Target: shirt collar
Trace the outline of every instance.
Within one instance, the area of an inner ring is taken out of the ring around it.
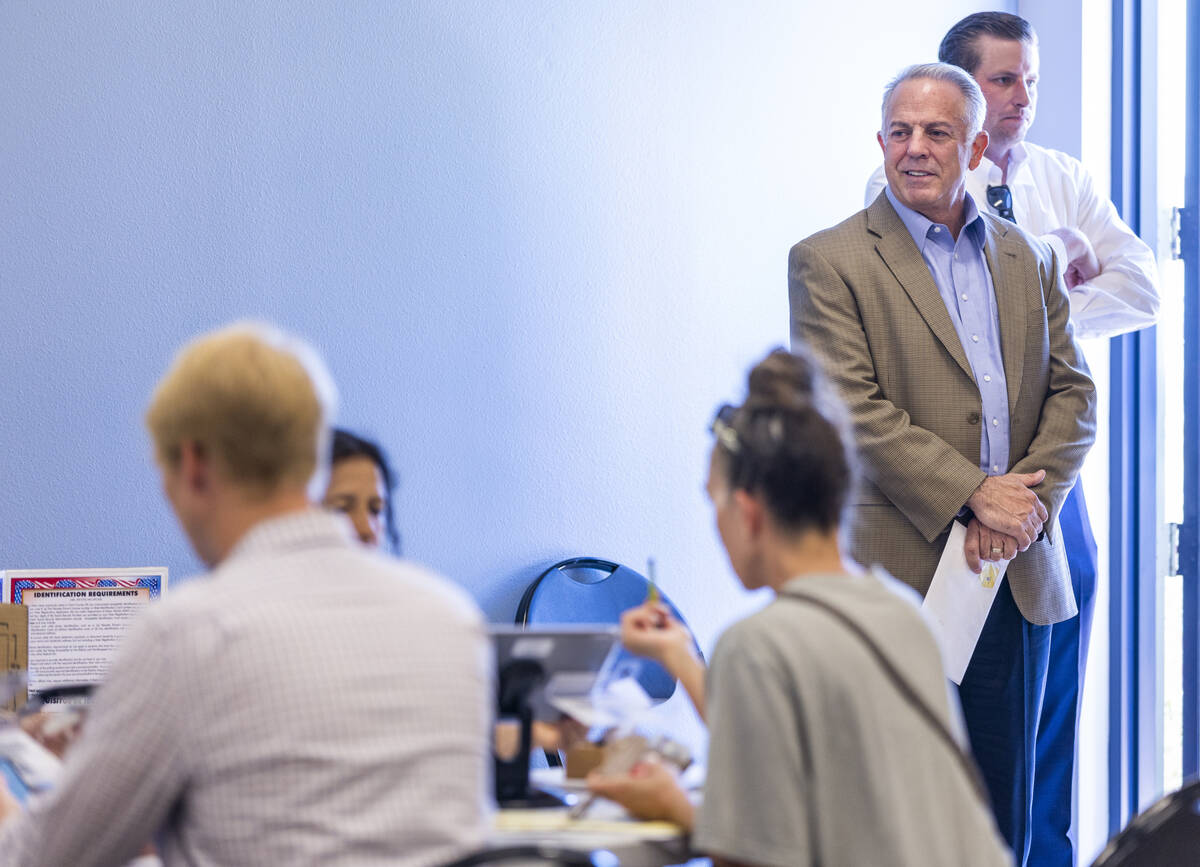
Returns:
[[[1011,148],[1008,172],[1007,185],[1021,182],[1022,169],[1027,163],[1029,159],[1029,153],[1022,141]],[[987,185],[992,186],[1000,185],[1005,182],[1004,173],[999,166],[984,155],[975,171],[976,175],[983,177]]]
[[[923,250],[931,229],[937,225],[947,232],[946,237],[950,238],[948,230],[944,225],[934,223],[926,217],[900,202],[889,186],[884,189],[893,207],[913,239],[918,249]],[[965,214],[964,225],[964,232],[975,245],[982,248],[984,235],[984,225],[978,209],[971,195],[967,192],[964,203]]]
[[[292,512],[260,522],[247,531],[229,553],[221,565],[245,557],[279,554],[298,549],[331,546],[339,547],[351,544],[350,528],[340,517],[324,510],[312,507],[302,511]]]

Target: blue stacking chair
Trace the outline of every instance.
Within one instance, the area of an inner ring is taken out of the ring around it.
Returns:
[[[515,622],[520,626],[570,623],[616,624],[623,612],[645,602],[650,584],[644,576],[625,566],[600,558],[581,557],[562,561],[545,570],[525,591],[518,606]],[[635,676],[650,698],[657,703],[663,702],[675,692],[676,680],[657,663],[635,656],[622,648],[615,669],[616,673]],[[660,590],[659,597],[677,619],[686,623],[678,610]],[[697,654],[703,657],[693,639]]]

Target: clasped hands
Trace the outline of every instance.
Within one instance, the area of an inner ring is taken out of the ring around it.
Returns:
[[[967,527],[964,545],[964,554],[968,565],[976,574],[982,570],[982,561],[1012,560],[1019,552],[1025,551],[1036,540],[1049,516],[1048,510],[1032,489],[1045,479],[1045,470],[1039,470],[1033,473],[1010,473],[998,476],[989,476],[979,485],[965,504],[975,513]]]

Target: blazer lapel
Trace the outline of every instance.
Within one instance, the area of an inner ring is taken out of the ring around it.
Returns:
[[[881,195],[868,209],[868,230],[879,237],[875,249],[909,296],[927,325],[968,377],[974,382],[974,376],[957,332],[941,295],[911,236],[885,195]]]
[[[1026,296],[1021,287],[1021,281],[1025,273],[1018,252],[1020,247],[1008,237],[1008,227],[999,220],[994,222],[985,218],[986,235],[985,256],[992,279],[997,305],[1002,354],[1010,413],[1014,411],[1020,391],[1026,336]]]

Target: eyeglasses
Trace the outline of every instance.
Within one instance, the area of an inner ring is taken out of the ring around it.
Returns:
[[[986,196],[988,205],[995,210],[999,216],[1011,222],[1016,223],[1012,207],[1012,196],[1010,188],[1005,184],[987,187]]]
[[[732,454],[738,454],[741,450],[739,438],[737,432],[733,426],[734,418],[738,408],[727,404],[719,408],[710,425],[710,430],[721,444]]]

